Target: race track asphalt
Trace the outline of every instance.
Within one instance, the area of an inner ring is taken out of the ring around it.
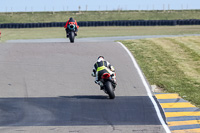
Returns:
[[[159,120],[154,107],[148,96],[145,88],[132,62],[130,57],[120,44],[115,42],[86,42],[81,42],[70,43],[66,42],[57,42],[11,43],[1,43],[0,52],[0,128],[0,133],[64,133],[68,132],[73,133],[143,133],[164,133],[165,131]],[[99,86],[94,83],[94,79],[91,74],[94,63],[99,55],[103,55],[116,69],[117,79],[118,84],[115,92],[116,96],[115,100],[110,100],[104,92],[99,89]]]

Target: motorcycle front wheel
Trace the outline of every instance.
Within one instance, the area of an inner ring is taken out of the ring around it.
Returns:
[[[69,34],[69,38],[71,43],[74,43],[75,35],[75,34],[72,30]]]

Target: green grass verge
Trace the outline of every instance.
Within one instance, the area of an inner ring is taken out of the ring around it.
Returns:
[[[69,17],[73,17],[78,21],[101,21],[122,20],[162,20],[191,19],[200,19],[200,10],[186,10],[180,11],[174,10],[170,10],[168,11],[100,11],[102,12],[97,11],[93,11],[69,12],[30,12],[4,13],[0,13],[0,23],[27,23],[48,22],[66,22]]]
[[[200,37],[176,37],[172,38],[166,38],[150,39],[146,39],[126,41],[121,41],[132,53],[136,59],[141,68],[148,80],[152,86],[154,84],[164,89],[164,91],[172,93],[178,93],[182,97],[187,100],[200,107]]]
[[[77,38],[90,37],[96,37],[115,36],[132,36],[151,35],[174,35],[193,34],[200,34],[200,26],[153,26],[143,27],[145,26],[138,27],[134,26],[126,27],[127,26],[118,27],[114,26],[116,27],[80,27]],[[31,28],[25,29],[27,28],[21,29],[1,29],[2,35],[1,42],[4,42],[8,40],[25,39],[34,39],[53,38],[65,38],[65,33],[66,35],[64,28],[60,27],[61,28]]]

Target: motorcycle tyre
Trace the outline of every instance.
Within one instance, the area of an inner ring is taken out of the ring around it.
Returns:
[[[112,83],[109,81],[108,80],[105,84],[105,88],[107,93],[108,94],[110,99],[114,99],[115,97],[115,95]]]
[[[74,43],[75,35],[75,33],[74,32],[70,32],[69,34],[69,38],[71,43]]]

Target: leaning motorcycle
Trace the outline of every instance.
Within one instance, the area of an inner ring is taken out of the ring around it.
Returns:
[[[116,84],[113,80],[110,74],[111,73],[104,73],[101,78],[100,80],[103,84],[102,88],[106,94],[108,94],[110,99],[114,99],[115,97],[115,93],[114,92],[116,85]]]
[[[71,43],[74,43],[75,38],[76,34],[75,33],[76,27],[75,23],[70,22],[72,23],[68,25],[69,33],[69,39]]]

